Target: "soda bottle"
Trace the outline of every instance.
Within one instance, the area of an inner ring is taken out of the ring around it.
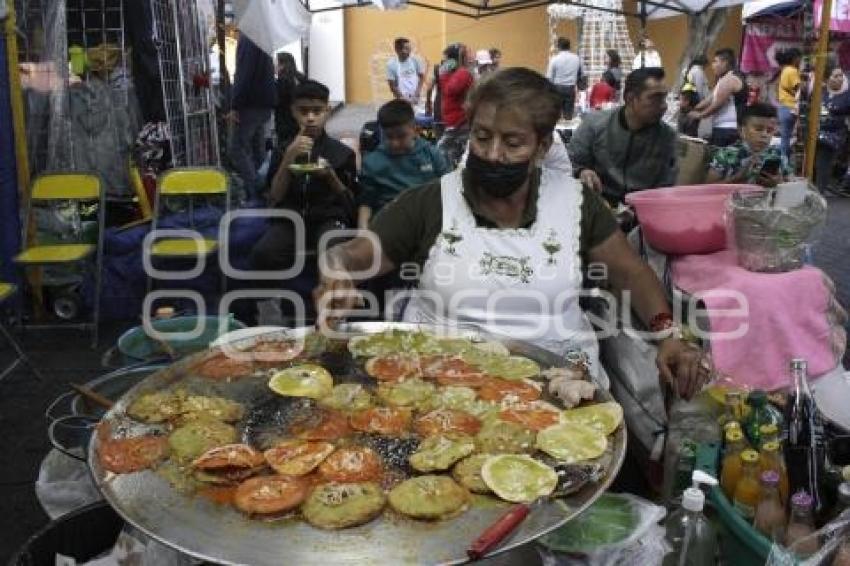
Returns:
[[[721,486],[727,497],[731,500],[734,494],[736,486],[740,478],[742,466],[741,461],[741,454],[746,447],[742,432],[735,430],[730,430],[726,435],[726,449],[721,467]]]
[[[760,453],[760,469],[762,472],[767,471],[775,471],[779,476],[779,492],[783,504],[787,503],[789,494],[789,483],[787,471],[783,457],[780,443],[776,441],[763,443]]]
[[[777,426],[777,431],[782,422],[782,414],[769,403],[766,392],[762,390],[754,390],[748,396],[747,403],[751,409],[746,417],[744,421],[744,431],[750,442],[754,448],[760,448],[761,444],[761,426],[772,424]]]
[[[798,557],[803,558],[809,557],[819,549],[819,542],[815,536],[810,536],[815,533],[813,510],[813,498],[803,490],[794,494],[791,499],[791,512],[785,536],[785,546],[793,551]]]
[[[762,473],[760,480],[761,490],[760,499],[755,512],[754,527],[770,540],[777,542],[782,542],[787,520],[784,505],[780,498],[779,487],[780,476],[776,471],[770,470]]]
[[[736,510],[740,512],[743,517],[751,521],[754,517],[756,508],[760,497],[760,488],[758,476],[759,470],[759,458],[758,453],[749,449],[742,452],[740,458],[742,463],[741,476],[736,485],[733,497],[733,504]]]
[[[718,423],[724,430],[727,423],[734,422],[742,423],[744,414],[744,396],[742,391],[731,389],[725,392],[724,413],[718,418]]]
[[[785,450],[791,493],[804,491],[811,497],[814,513],[819,516],[823,511],[823,499],[820,494],[820,478],[823,467],[825,455],[823,443],[823,429],[818,410],[807,380],[807,362],[802,359],[794,359],[791,363],[791,372],[793,380],[791,392],[787,405],[787,419],[788,435]]]
[[[763,447],[765,443],[776,442],[780,442],[779,433],[779,427],[773,423],[767,423],[769,424],[764,424],[759,427],[760,439],[760,447]]]

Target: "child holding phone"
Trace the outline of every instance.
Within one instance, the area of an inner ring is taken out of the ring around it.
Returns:
[[[743,184],[756,184],[766,187],[773,187],[786,180],[792,171],[781,155],[780,148],[770,145],[771,140],[778,128],[777,113],[774,106],[764,103],[757,103],[745,108],[740,117],[739,133],[741,139],[733,145],[718,149],[709,166],[707,182],[712,183]]]

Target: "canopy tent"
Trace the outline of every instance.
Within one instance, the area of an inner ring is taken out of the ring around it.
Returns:
[[[377,6],[382,9],[396,9],[410,6],[434,10],[478,19],[552,4],[564,4],[583,9],[610,11],[607,7],[598,5],[594,0],[570,0],[563,2],[548,0],[444,0],[370,0],[343,0],[337,8],[313,8],[317,0],[291,0],[300,2],[308,12],[313,13],[348,7]],[[637,0],[637,11],[616,10],[620,13],[642,19],[659,19],[680,15],[699,14],[712,9],[728,7],[746,3],[749,0]]]

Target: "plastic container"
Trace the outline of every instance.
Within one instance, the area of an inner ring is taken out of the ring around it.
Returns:
[[[165,355],[162,346],[148,336],[143,326],[138,326],[127,331],[118,340],[117,347],[127,365],[136,364],[155,359],[162,359]],[[178,339],[170,339],[166,340],[178,354],[183,355],[199,351],[206,348],[222,334],[235,330],[245,328],[244,324],[230,316],[224,328],[220,329],[220,318],[215,316],[204,317],[202,335],[190,340]],[[162,333],[184,333],[192,331],[199,323],[199,316],[185,316],[152,321],[153,328]]]
[[[801,268],[806,260],[807,244],[813,231],[826,221],[827,202],[817,193],[809,191],[804,195],[802,204],[794,206],[782,206],[774,190],[758,194],[735,194],[729,201],[728,228],[734,241],[739,265],[747,270],[757,272],[785,272]]]
[[[677,255],[713,253],[727,249],[727,231],[725,219],[727,203],[731,194],[737,191],[752,192],[761,192],[762,188],[752,185],[692,185],[647,190],[627,194],[624,200],[635,208],[646,241],[656,250],[669,254]]]
[[[696,470],[692,475],[693,486],[686,489],[683,495],[681,508],[672,513],[665,523],[665,537],[672,551],[664,557],[663,566],[672,566],[685,565],[692,566],[712,566],[716,565],[717,539],[715,530],[711,523],[704,514],[705,496],[699,486],[701,482],[710,481],[712,485],[717,485],[717,480]]]
[[[86,562],[111,549],[116,541],[125,523],[106,502],[99,502],[79,509],[51,522],[28,540],[9,561],[9,566],[43,566],[56,564],[56,553],[74,558],[79,563]]]

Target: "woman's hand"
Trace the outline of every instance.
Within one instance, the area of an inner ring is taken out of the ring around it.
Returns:
[[[662,380],[670,384],[677,396],[689,401],[711,379],[711,368],[701,349],[678,338],[667,338],[659,343],[656,362]]]

